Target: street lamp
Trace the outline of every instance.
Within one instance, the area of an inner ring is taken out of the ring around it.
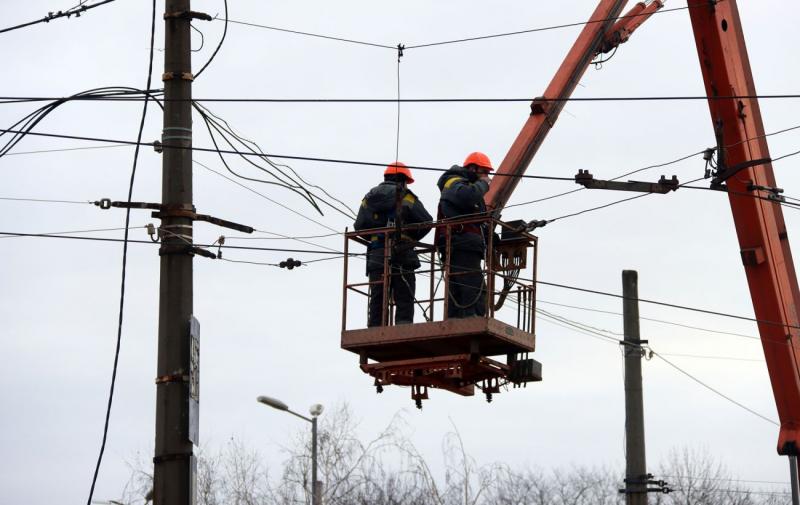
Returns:
[[[257,401],[278,410],[284,411],[311,423],[312,427],[312,505],[322,505],[321,494],[321,484],[317,478],[317,419],[323,410],[322,404],[314,404],[309,409],[311,418],[304,416],[289,409],[288,405],[280,400],[262,395],[257,397]]]

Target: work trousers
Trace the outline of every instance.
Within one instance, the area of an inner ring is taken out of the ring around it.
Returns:
[[[416,282],[413,268],[409,267],[404,268],[398,265],[392,265],[389,282],[389,293],[395,304],[395,324],[408,324],[413,323],[414,311],[415,289]],[[383,270],[375,270],[368,273],[370,282],[375,284],[370,284],[368,327],[381,326],[382,320],[383,296]]]
[[[461,318],[486,315],[486,290],[483,273],[481,271],[481,265],[484,255],[481,251],[452,248],[450,260],[450,270],[448,312],[448,318]]]

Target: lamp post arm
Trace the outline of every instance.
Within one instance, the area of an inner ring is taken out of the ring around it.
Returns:
[[[308,422],[313,424],[313,420],[312,419],[302,415],[298,413],[288,409],[285,411],[291,414]]]

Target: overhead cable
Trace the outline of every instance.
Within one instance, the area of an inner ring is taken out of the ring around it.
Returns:
[[[737,406],[766,421],[777,426],[779,425],[779,423],[752,409],[739,402],[697,378],[668,360],[661,354],[651,350],[652,354],[657,357],[682,374],[686,376],[698,384]]]
[[[101,443],[86,505],[91,505],[107,441],[109,425],[117,375],[122,336],[126,281],[128,243],[131,209],[127,206],[125,216],[125,226],[123,242],[118,320],[115,351]],[[137,143],[134,153],[127,198],[128,205],[132,200],[132,195],[139,156],[140,146],[146,119],[149,101],[147,99],[149,95],[145,94],[137,136]],[[145,89],[150,89],[152,76],[155,41],[156,0],[152,0],[152,7],[150,37],[150,46],[148,62],[147,81]]]
[[[385,167],[386,162],[373,162],[315,157],[273,154],[267,153],[263,154],[233,150],[163,144],[159,144],[158,148],[170,148],[188,150],[200,152],[207,152],[248,156],[264,157],[295,160],[362,166]],[[154,147],[154,142],[141,142],[117,140],[104,138],[72,135],[47,133],[29,131],[28,132],[10,129],[0,129],[1,133],[16,133],[46,137],[109,143],[120,144],[149,146]],[[513,174],[495,174],[495,177],[513,177],[533,179],[564,181],[574,182],[574,177],[564,177],[537,175]],[[450,169],[413,165],[406,165],[411,169],[426,171],[445,172]]]
[[[4,154],[4,156],[27,155],[60,152],[79,151],[86,150],[105,149],[119,147],[136,147],[128,144],[122,144],[118,145],[90,146],[68,148],[35,150],[31,151],[13,152]]]
[[[498,38],[531,33],[555,30],[592,24],[651,15],[647,14],[636,14],[578,22],[499,33],[495,34],[469,37],[457,39],[411,45],[406,46],[405,49],[416,49]],[[248,26],[281,32],[330,40],[353,44],[395,50],[395,46],[327,35],[288,29],[248,22],[233,20],[227,22]],[[663,9],[655,12],[654,14],[660,14],[688,9],[695,6],[691,6]]]
[[[281,252],[334,255],[342,255],[345,253],[338,251],[297,249],[279,248],[270,248],[250,246],[242,246],[210,244],[193,244],[201,248],[216,248],[238,250],[267,251],[276,252]],[[58,235],[43,233],[26,233],[18,232],[0,231],[0,236],[10,236],[80,240],[118,243],[125,241],[121,239],[101,237],[72,236],[66,235]],[[138,240],[128,239],[128,243],[153,245],[158,243],[148,240]],[[351,256],[363,256],[359,253],[350,253]]]
[[[678,353],[660,353],[664,356],[682,357],[689,358],[705,359],[722,360],[739,361],[752,362],[759,362],[763,363],[765,361],[763,358],[759,359],[751,358],[745,358],[729,356],[703,355],[690,354]]]
[[[711,310],[670,303],[661,301],[639,298],[631,298],[623,295],[592,289],[538,280],[532,281],[538,284],[566,289],[571,290],[621,299],[628,299],[637,301],[641,303],[663,306],[671,308],[696,312],[712,315],[754,322],[764,324],[775,325],[793,329],[800,329],[800,326],[792,325],[785,325],[779,322],[762,320],[750,317]]]
[[[78,17],[87,11],[114,1],[116,0],[103,0],[91,5],[82,4],[66,11],[49,12],[48,15],[40,19],[1,29],[0,28],[0,33],[4,33],[31,26],[42,23],[48,23],[53,20],[65,17],[69,18],[73,16]]]
[[[690,329],[706,332],[733,336],[755,340],[761,340],[760,337],[738,333],[712,329],[706,328],[670,321],[639,316],[643,320]],[[537,304],[541,303],[575,309],[612,315],[623,316],[623,313],[573,305],[560,303],[539,299],[537,297]]]
[[[329,104],[382,104],[413,103],[431,104],[440,103],[529,103],[533,101],[544,102],[617,102],[704,101],[743,100],[800,99],[800,94],[784,93],[775,94],[739,95],[671,95],[574,97],[463,97],[419,98],[301,98],[232,97],[228,98],[219,97],[195,98],[188,99],[174,98],[167,101],[191,101],[203,103],[275,103],[279,104],[300,103]],[[143,97],[121,96],[90,97],[0,96],[0,104],[10,104],[32,102],[61,100],[103,102],[135,102],[142,101]],[[161,89],[154,89],[152,93],[161,93]]]
[[[338,233],[340,232],[335,229],[288,206],[263,194],[236,180],[225,175],[198,161],[193,158],[193,163],[227,180],[276,205],[304,219],[316,224],[333,232]]]
[[[652,15],[649,13],[641,13],[600,19],[534,28],[494,34],[462,38],[407,46],[407,49],[414,49],[470,42],[511,36],[548,31],[581,26],[598,23],[606,23],[606,22]],[[661,14],[689,9],[698,6],[707,6],[706,2],[701,4],[689,5],[682,7],[671,8],[658,10],[652,14]]]
[[[709,385],[665,358],[663,354],[657,353],[648,345],[649,352],[663,361],[679,372],[705,388],[746,411],[764,420],[778,426],[777,422],[767,417],[748,407]],[[564,325],[545,319],[545,321],[561,326],[579,333],[611,343],[618,344],[626,344],[626,341],[619,341],[602,333],[584,328],[578,323],[571,321],[562,321]],[[631,346],[636,344],[627,344]]]
[[[228,0],[224,0],[225,22],[223,32],[220,40],[214,51],[211,55],[207,62],[194,74],[193,78],[196,79],[200,76],[211,63],[214,59],[221,48],[225,40],[227,34],[228,26]]]
[[[275,31],[324,39],[359,45],[368,46],[395,50],[395,47],[387,45],[339,37],[289,29],[248,22],[230,19],[226,22],[247,26]]]
[[[298,172],[289,165],[273,162],[255,141],[250,140],[235,132],[229,123],[212,112],[208,108],[196,103],[192,103],[205,122],[213,143],[218,152],[220,160],[229,172],[236,177],[261,183],[276,184],[297,193],[307,201],[319,212],[323,214],[316,201],[318,201],[343,215],[349,219],[355,219],[355,213],[341,200],[333,196],[324,188],[318,185],[309,183]],[[219,134],[232,149],[239,151],[234,143],[235,142],[252,155],[248,157],[240,155],[247,163],[271,176],[275,181],[269,181],[240,175],[232,169],[219,149],[219,145],[215,136]],[[259,164],[253,160],[254,155],[269,166],[267,167]],[[323,193],[321,195],[308,188],[313,188]]]
[[[27,202],[50,203],[79,204],[93,204],[93,201],[67,200],[50,199],[28,198],[4,197],[0,197],[0,200],[9,201],[23,201]]]
[[[100,228],[86,229],[65,231],[51,232],[44,233],[43,235],[66,235],[82,233],[91,233],[113,231],[121,231],[127,229],[124,227],[119,227],[115,228]],[[15,235],[6,235],[0,236],[0,240],[4,239],[21,238],[24,236],[19,235]],[[133,227],[134,228],[147,228],[144,226]],[[130,229],[131,227],[127,227]]]

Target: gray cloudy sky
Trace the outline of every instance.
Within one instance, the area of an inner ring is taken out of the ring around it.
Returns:
[[[574,464],[622,464],[623,453],[622,364],[618,347],[538,320],[536,358],[544,364],[544,382],[499,395],[492,404],[434,390],[423,411],[414,410],[407,389],[389,388],[379,397],[357,366],[357,357],[339,349],[341,261],[323,262],[293,271],[195,258],[195,311],[202,324],[201,439],[211,449],[234,435],[262,451],[273,468],[282,462],[281,444],[298,426],[295,419],[257,405],[259,393],[279,397],[300,411],[312,403],[350,402],[365,438],[376,434],[399,409],[407,409],[416,442],[437,463],[440,438],[456,424],[477,461],[553,467]],[[0,364],[0,485],[3,503],[79,503],[86,498],[100,440],[115,341],[121,244],[1,237]],[[621,269],[639,270],[640,296],[748,316],[752,309],[726,196],[704,191],[682,190],[665,196],[652,196],[555,223],[541,230],[540,279],[619,293]],[[558,2],[411,0],[402,2],[231,0],[231,19],[393,45],[408,45],[587,20],[596,4],[593,0]],[[195,97],[290,97],[393,98],[396,92],[396,54],[391,50],[346,44],[231,24],[222,51],[193,87]],[[150,1],[119,0],[84,15],[0,35],[4,64],[2,95],[62,96],[101,86],[145,86],[149,43]],[[601,179],[686,155],[715,144],[707,107],[703,101],[569,103],[528,172],[568,177],[585,168]],[[777,427],[723,400],[656,359],[644,363],[648,457],[652,467],[674,447],[704,447],[743,479],[788,481],[786,460],[776,455]],[[403,97],[531,97],[541,94],[580,30],[567,29],[408,51],[400,64]],[[158,258],[155,247],[130,246],[125,326],[108,447],[96,497],[118,498],[137,450],[149,458],[153,442],[158,279]],[[395,104],[224,104],[208,106],[269,153],[386,162],[395,158]],[[588,69],[575,96],[701,95],[704,91],[687,11],[656,15],[600,70]],[[528,114],[527,103],[408,104],[402,106],[399,158],[409,164],[446,167],[481,149],[499,164]],[[0,158],[1,197],[83,200],[125,199],[133,149],[119,147]],[[798,34],[794,16],[782,15],[789,1],[739,2],[757,88],[762,93],[796,93]],[[327,231],[196,165],[195,203],[202,212],[287,235],[316,235]],[[0,231],[45,232],[122,227],[124,212],[80,205],[0,201]],[[778,418],[764,362],[674,357],[677,365],[771,419]],[[134,140],[141,104],[80,102],[64,105],[38,126],[37,131]],[[660,352],[763,359],[759,341],[642,321],[643,336]],[[353,207],[381,175],[378,168],[297,161],[295,169]],[[540,308],[604,329],[621,332],[621,317],[545,304],[553,302],[620,312],[618,300],[541,286]],[[547,219],[619,199],[625,194],[584,192],[508,210],[506,219]],[[756,336],[754,323],[644,305],[642,316]],[[161,157],[146,148],[141,155],[133,199],[159,201]],[[4,1],[3,25],[17,24],[72,5],[66,0]],[[763,100],[761,106],[767,132],[798,125],[797,100]],[[510,203],[519,203],[574,188],[572,183],[524,180]],[[789,195],[800,196],[799,156],[774,164],[777,180]],[[686,181],[703,175],[704,161],[698,156],[639,178],[655,180],[663,173]],[[195,22],[205,35],[205,47],[193,56],[195,70],[207,59],[222,33],[223,22]],[[430,210],[437,206],[436,173],[417,173],[414,189]],[[246,184],[308,216],[314,211],[296,196],[279,188]],[[86,146],[83,142],[28,137],[14,151]],[[769,138],[772,157],[798,150],[800,134],[791,132]],[[0,125],[11,125],[38,105],[0,106]],[[227,258],[276,263],[289,254],[229,251]],[[194,234],[201,243],[236,234],[199,222]],[[798,210],[784,209],[791,243],[798,250]],[[143,139],[159,138],[161,116],[152,106]],[[192,9],[215,14],[224,12],[221,0],[197,0]],[[345,217],[329,212],[318,220],[338,230],[352,224]],[[163,49],[163,2],[159,1],[156,42]],[[163,52],[156,52],[154,87],[160,86]],[[212,145],[196,120],[195,146]],[[133,211],[134,227],[153,221],[146,211]],[[221,163],[207,152],[195,158],[218,171]],[[297,242],[229,242],[307,248]],[[315,243],[339,249],[341,238],[314,239]],[[131,238],[147,240],[143,230],[136,229]],[[121,231],[94,234],[121,238]]]

